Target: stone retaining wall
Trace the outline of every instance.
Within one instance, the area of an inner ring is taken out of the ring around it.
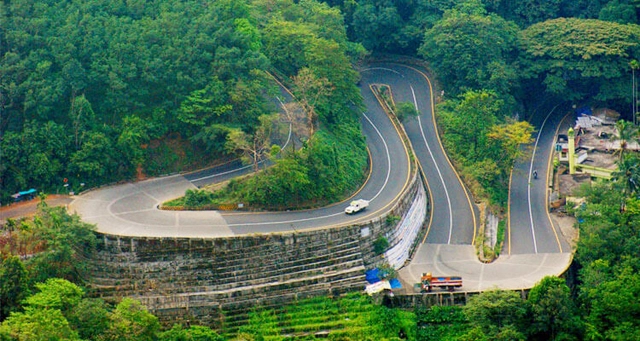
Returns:
[[[245,311],[258,305],[277,307],[301,298],[323,295],[334,295],[361,290],[365,287],[364,271],[384,261],[383,255],[375,255],[372,244],[381,236],[397,236],[402,234],[393,233],[397,226],[388,224],[387,215],[404,217],[424,187],[421,177],[414,171],[412,181],[393,208],[386,214],[363,224],[284,234],[254,235],[212,239],[180,238],[148,238],[102,235],[97,254],[91,260],[89,287],[90,295],[114,301],[126,296],[138,299],[164,322],[175,323],[192,321],[216,327],[229,323],[230,312]],[[389,240],[389,245],[397,245],[400,240]],[[420,240],[422,233],[414,239]]]

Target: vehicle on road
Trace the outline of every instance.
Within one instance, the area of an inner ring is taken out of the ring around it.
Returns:
[[[462,277],[456,276],[434,276],[430,273],[423,273],[421,280],[421,286],[422,292],[431,292],[433,287],[445,289],[451,291],[458,287],[462,287]]]
[[[345,209],[345,213],[348,214],[354,214],[365,209],[369,204],[369,200],[359,199],[351,202],[349,206]]]

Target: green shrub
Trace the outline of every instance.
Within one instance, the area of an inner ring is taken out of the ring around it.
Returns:
[[[187,190],[185,195],[184,202],[184,206],[191,208],[207,205],[212,203],[213,195],[210,191],[202,190]]]
[[[497,256],[501,254],[500,253],[502,246],[505,237],[506,223],[504,220],[502,220],[498,222],[497,240],[495,248],[495,252]]]
[[[250,177],[238,180],[231,180],[225,188],[212,193],[201,190],[188,190],[183,201],[175,200],[166,204],[168,206],[178,206],[182,204],[189,209],[208,205],[240,202],[265,209],[297,209],[321,206],[341,199],[359,188],[364,179],[368,163],[365,140],[358,126],[334,125],[331,130],[324,129],[317,132],[303,149],[293,152],[289,152],[276,160],[274,165]]]
[[[415,117],[419,115],[419,113],[415,108],[415,107],[412,103],[408,102],[401,102],[396,105],[395,112],[397,119],[402,122],[407,118],[411,117]]]
[[[394,225],[401,220],[401,216],[391,214],[386,217],[386,224],[390,226]]]
[[[374,249],[374,254],[379,255],[385,252],[389,246],[389,243],[386,237],[382,236],[381,236],[373,243]]]

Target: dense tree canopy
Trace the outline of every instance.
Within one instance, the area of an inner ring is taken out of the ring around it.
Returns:
[[[555,277],[545,277],[530,290],[528,299],[523,298],[519,292],[502,290],[490,290],[471,297],[464,307],[433,307],[427,310],[418,309],[417,316],[420,340],[500,340],[522,341],[529,340],[583,340],[583,327],[580,314],[576,308],[565,280]]]
[[[533,127],[526,122],[516,122],[505,116],[505,107],[504,102],[493,91],[467,91],[457,98],[445,101],[437,106],[437,115],[443,134],[443,143],[453,160],[461,170],[476,196],[487,198],[494,204],[502,205],[506,203],[508,187],[508,179],[513,163],[521,153],[519,146],[530,142]]]
[[[63,278],[74,281],[79,282],[86,277],[87,258],[95,249],[97,241],[93,231],[94,227],[81,221],[77,215],[69,215],[62,207],[54,208],[41,206],[34,219],[19,221],[9,220],[6,225],[6,229],[2,230],[2,241],[0,249],[0,301],[2,305],[0,312],[0,318],[7,316],[9,312],[15,311],[30,290],[35,287],[36,283],[43,282],[50,278]],[[18,257],[23,258],[21,262]]]
[[[577,261],[581,267],[579,275],[580,282],[578,302],[585,316],[585,327],[586,339],[601,340],[634,339],[640,335],[640,324],[636,317],[640,311],[640,280],[638,273],[640,265],[640,203],[635,195],[624,189],[628,185],[623,181],[617,181],[612,183],[595,185],[585,189],[579,194],[584,196],[587,203],[576,210],[575,214],[579,218],[580,236],[576,256]],[[630,154],[619,162],[639,162],[636,155]],[[637,172],[636,168],[627,170]]]
[[[511,54],[516,47],[517,27],[494,14],[487,14],[481,4],[469,4],[469,6],[453,9],[445,12],[443,18],[425,33],[424,41],[419,50],[420,55],[429,61],[446,91],[454,95],[459,93],[465,89],[490,89],[500,93],[509,93],[516,79],[513,64],[514,59]]]
[[[599,19],[623,23],[638,23],[638,2],[634,0],[524,0],[520,1],[504,0],[421,0],[415,1],[393,0],[382,1],[366,0],[349,1],[337,0],[324,0],[330,5],[340,8],[345,17],[347,29],[350,38],[361,43],[367,48],[375,52],[405,53],[413,53],[420,45],[424,31],[429,29],[441,19],[444,12],[456,8],[461,9],[482,6],[488,11],[514,23],[521,28],[552,19],[571,17],[586,19]]]
[[[522,330],[526,323],[527,308],[522,299],[517,292],[509,291],[496,290],[494,291],[488,291],[480,295],[471,298],[468,303],[464,308],[464,311],[467,316],[470,323],[479,328],[481,332],[493,339],[504,333],[507,330]],[[524,333],[519,332],[522,334],[514,339],[524,339]]]
[[[9,314],[12,310],[16,310],[21,302],[27,294],[28,290],[28,274],[24,265],[17,256],[12,255],[10,256],[4,257],[0,263],[0,320],[2,320],[9,316]]]
[[[319,96],[296,90],[302,102],[311,103],[321,123],[357,125],[355,110],[361,100],[355,84],[358,77],[350,64],[365,55],[362,46],[348,42],[341,12],[317,1],[217,1],[213,2],[166,0],[146,3],[105,1],[77,2],[13,1],[2,5],[0,63],[3,73],[0,83],[0,184],[0,201],[7,202],[11,193],[31,188],[53,192],[76,190],[122,179],[179,171],[189,167],[203,166],[217,158],[236,155],[237,149],[224,148],[229,132],[240,132],[252,139],[262,116],[277,111],[270,99],[276,95],[276,84],[266,71],[273,71],[287,83],[303,68],[313,77],[324,80],[332,91]],[[68,188],[63,188],[64,178],[69,179]]]
[[[14,1],[3,7],[2,34],[0,68],[4,69],[0,84],[1,111],[0,131],[3,154],[0,172],[2,196],[33,187],[62,190],[62,178],[69,178],[76,189],[80,181],[92,185],[132,176],[140,163],[151,161],[144,147],[152,141],[178,137],[189,138],[199,131],[192,126],[217,123],[234,124],[250,130],[259,115],[268,109],[261,92],[269,88],[266,75],[257,71],[268,69],[269,61],[256,47],[256,31],[245,5],[223,0],[211,6],[197,1],[155,1],[141,6],[131,3],[104,1],[80,2]],[[193,109],[192,98],[204,92],[209,96],[199,110]],[[167,157],[179,151],[166,150]],[[190,149],[199,147],[196,142]],[[182,160],[183,165],[192,161]]]
[[[628,102],[631,77],[631,70],[629,63],[640,54],[640,25],[625,25],[597,20],[587,20],[564,18],[536,24],[522,31],[520,43],[523,52],[521,60],[523,75],[529,78],[535,78],[545,86],[546,91],[568,100],[580,101],[588,99],[602,103],[609,101],[622,100]]]

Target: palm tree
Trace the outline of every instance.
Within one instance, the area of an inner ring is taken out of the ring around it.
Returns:
[[[626,196],[636,193],[640,187],[640,159],[634,154],[626,154],[617,162],[618,170],[611,175],[623,186],[622,190]]]
[[[628,141],[638,136],[638,127],[637,127],[629,122],[624,120],[620,120],[616,122],[615,126],[617,133],[615,139],[620,142],[619,156],[621,161],[623,159],[623,155],[626,150],[628,146]]]

